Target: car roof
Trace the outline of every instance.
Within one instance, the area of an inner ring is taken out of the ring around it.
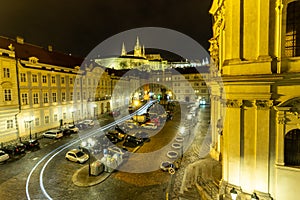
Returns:
[[[76,149],[71,149],[73,150],[69,150],[68,153],[72,153],[71,152],[76,154],[77,153],[82,150]]]
[[[52,133],[57,132],[61,132],[61,130],[57,129],[51,129],[53,130],[49,130],[45,132],[54,132]]]

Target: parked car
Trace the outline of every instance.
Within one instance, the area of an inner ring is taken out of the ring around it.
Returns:
[[[127,135],[116,130],[109,130],[106,134],[105,132],[106,137],[113,143],[115,144],[116,143],[120,142],[124,140],[126,136]]]
[[[123,146],[128,147],[134,148],[135,147],[142,145],[144,141],[142,138],[139,138],[131,135],[127,135],[123,144]]]
[[[79,130],[81,130],[89,128],[88,124],[82,123],[84,122],[80,122],[75,125]]]
[[[20,142],[25,145],[26,150],[27,150],[31,151],[40,149],[39,143],[37,139],[32,139],[34,140],[24,141]]]
[[[141,131],[139,131],[133,134],[134,137],[135,135],[135,137],[143,139],[144,142],[149,142],[150,140],[149,134],[147,132]]]
[[[94,127],[94,121],[92,120],[85,120],[83,121],[82,121],[76,124],[76,127],[80,129],[80,130],[88,128],[90,128]]]
[[[55,129],[51,130],[49,130],[43,133],[43,137],[46,138],[58,139],[62,137],[63,137],[63,130]]]
[[[89,158],[88,154],[87,154],[84,152],[78,149],[73,149],[69,151],[68,151],[65,156],[65,158],[69,161],[80,163],[82,164],[82,163],[86,162]]]
[[[26,153],[25,150],[26,148],[24,144],[20,143],[19,143],[15,145],[10,145],[6,146],[2,149],[1,150],[5,152],[11,156],[21,155]]]
[[[138,123],[133,120],[127,120],[126,119],[125,124],[128,129],[135,129],[139,127],[139,123]]]
[[[110,145],[107,149],[110,154],[114,154],[116,153],[122,156],[123,160],[125,158],[128,158],[129,154],[127,149],[125,148],[121,148],[117,146],[113,145],[111,147]]]
[[[0,150],[0,162],[4,162],[8,160],[10,158],[8,153],[7,153],[2,150]]]
[[[93,127],[95,125],[93,120],[85,120],[82,122],[86,124],[90,127]]]
[[[141,127],[147,129],[153,129],[153,130],[157,129],[157,125],[155,123],[147,122],[149,123],[142,124]]]
[[[79,128],[77,127],[73,124],[67,124],[62,128],[70,130],[70,133],[73,134],[78,133],[79,132]]]

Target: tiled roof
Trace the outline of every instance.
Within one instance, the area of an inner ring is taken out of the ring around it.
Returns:
[[[24,60],[28,60],[30,56],[31,57],[35,57],[39,59],[38,62],[53,65],[73,68],[76,66],[80,66],[84,59],[82,58],[73,56],[59,52],[55,51],[50,51],[46,48],[41,47],[34,45],[26,43],[20,44],[22,43],[19,43],[15,40],[3,37],[0,36],[0,48],[9,50],[8,46],[9,46],[11,43],[14,48],[15,53],[16,57],[21,59]]]

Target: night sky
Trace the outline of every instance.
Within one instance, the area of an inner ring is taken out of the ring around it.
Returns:
[[[212,21],[211,16],[208,12],[211,6],[212,0],[130,0],[31,0],[8,0],[1,2],[0,11],[0,35],[5,37],[14,38],[19,35],[24,38],[25,42],[44,47],[52,45],[54,49],[62,52],[85,57],[93,48],[103,41],[112,36],[126,30],[143,27],[161,27],[175,30],[185,34],[195,40],[207,50],[210,46],[208,41],[212,36]],[[139,36],[142,42],[144,36]]]

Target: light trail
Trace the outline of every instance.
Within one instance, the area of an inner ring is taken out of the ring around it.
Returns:
[[[62,152],[62,151],[75,144],[82,140],[94,135],[97,133],[101,133],[104,134],[101,132],[124,121],[129,119],[135,115],[142,113],[154,103],[157,101],[150,101],[138,110],[113,122],[95,130],[93,130],[89,133],[85,134],[83,138],[76,139],[65,144],[55,149],[42,158],[32,169],[29,174],[26,181],[26,196],[28,200],[30,200],[29,187],[30,182],[31,178],[32,175],[39,165],[44,161],[50,156],[51,156],[46,162],[42,168],[40,175],[39,182],[40,180],[40,190],[41,188],[43,194],[47,199],[52,200],[52,199],[45,189],[43,182],[43,175],[46,168],[50,161],[58,154]]]

